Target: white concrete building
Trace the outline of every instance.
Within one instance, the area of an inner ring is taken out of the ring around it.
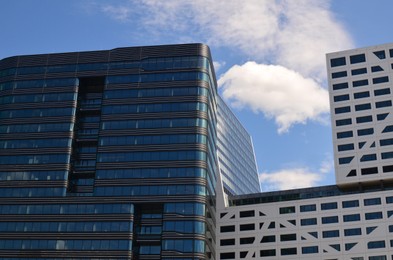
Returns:
[[[360,260],[393,260],[393,126],[392,103],[393,59],[393,43],[377,46],[327,54],[328,80],[329,84],[336,179],[337,185],[293,190],[245,195],[229,197],[227,202],[218,200],[216,254],[218,259],[287,259]]]

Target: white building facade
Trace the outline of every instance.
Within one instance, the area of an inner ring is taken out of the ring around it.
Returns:
[[[217,233],[217,259],[282,259],[367,260],[393,260],[393,125],[392,102],[393,60],[393,43],[376,46],[327,54],[328,81],[330,97],[335,165],[336,185],[295,190],[254,194],[229,197],[228,207],[218,205],[216,235]]]

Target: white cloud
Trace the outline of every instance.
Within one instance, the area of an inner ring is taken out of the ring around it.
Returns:
[[[325,159],[321,164],[319,170],[319,172],[326,174],[333,173],[334,171],[334,160],[332,155],[331,154],[327,154]]]
[[[248,62],[240,66],[238,65],[234,66],[221,76],[218,83],[222,89],[223,97],[236,107],[250,106],[255,113],[262,112],[269,118],[274,117],[280,133],[286,132],[293,123],[304,123],[310,119],[316,120],[321,119],[320,115],[329,111],[328,94],[327,90],[319,86],[313,79],[304,77],[298,73],[281,66],[273,65],[258,64],[254,62]]]
[[[121,22],[125,22],[129,21],[131,10],[125,6],[119,6],[105,5],[100,7],[104,13],[106,13],[112,17],[112,18]]]
[[[324,160],[320,164],[319,169],[315,170],[311,170],[306,167],[286,167],[282,169],[276,171],[268,172],[264,172],[259,174],[259,179],[262,191],[271,191],[293,189],[299,188],[314,187],[319,185],[333,174],[334,176],[334,162],[331,154],[326,154]]]
[[[224,66],[226,65],[226,62],[224,61],[220,62],[222,61],[213,61],[213,65],[216,73]]]
[[[263,173],[259,174],[259,180],[261,184],[262,191],[266,192],[267,191],[284,190],[300,188],[311,187],[316,186],[322,179],[321,174],[314,172],[310,171],[306,168],[296,168],[292,169],[284,169],[274,172],[267,173]]]
[[[325,59],[325,53],[349,48],[353,46],[351,38],[343,26],[334,16],[330,9],[329,0],[290,0],[270,1],[250,0],[246,1],[240,0],[220,1],[212,0],[185,1],[181,0],[131,0],[120,6],[115,6],[111,9],[108,5],[101,10],[115,19],[123,21],[127,20],[138,25],[133,24],[131,30],[140,27],[153,38],[159,35],[166,36],[170,35],[173,42],[185,39],[196,42],[206,42],[214,47],[219,46],[225,46],[236,52],[241,51],[252,60],[260,64],[274,64],[281,65],[269,69],[274,72],[281,70],[284,74],[274,73],[271,77],[263,76],[266,80],[260,80],[264,85],[256,84],[247,86],[247,91],[239,84],[231,84],[227,88],[225,98],[231,98],[233,104],[239,104],[274,118],[278,124],[280,132],[286,131],[291,125],[298,123],[305,123],[307,119],[319,120],[326,111],[327,97],[321,90],[326,78]],[[312,89],[317,95],[321,105],[308,100],[304,103],[302,98],[295,95],[293,89],[297,89],[303,94],[305,90]],[[270,90],[269,97],[276,97],[283,101],[289,101],[289,104],[275,105],[272,109],[272,103],[269,98],[264,98],[262,94],[263,90]],[[241,82],[245,80],[242,75],[232,73],[240,66],[234,66],[222,77],[228,76],[231,70],[231,82]],[[291,76],[298,72],[295,83],[299,85],[293,87],[291,82],[283,78],[287,75]],[[243,73],[247,69],[254,69],[253,66],[243,66]],[[255,98],[250,98],[251,93],[259,93]],[[228,84],[227,79],[223,78],[221,82]],[[265,65],[260,71],[270,68]],[[300,86],[302,82],[306,83],[305,87]],[[128,19],[135,15],[137,19]],[[274,95],[274,87],[278,88]],[[322,95],[325,100],[321,101]],[[305,107],[311,105],[310,109]]]

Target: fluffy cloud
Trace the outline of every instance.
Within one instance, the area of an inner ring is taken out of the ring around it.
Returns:
[[[309,187],[314,187],[319,185],[334,172],[334,162],[331,154],[326,154],[325,158],[320,164],[319,169],[315,170],[311,170],[306,167],[286,167],[282,169],[276,171],[270,172],[264,172],[259,174],[259,179],[262,191],[271,191],[293,189]]]
[[[312,172],[305,168],[296,168],[292,169],[284,169],[276,172],[266,173],[260,173],[259,178],[261,185],[262,189],[265,193],[267,191],[284,190],[309,187],[315,186],[322,180],[322,176],[318,173]]]
[[[223,97],[230,102],[231,105],[238,107],[250,106],[254,112],[260,112],[264,113],[266,117],[273,117],[277,123],[279,133],[286,132],[293,123],[305,123],[307,119],[320,119],[320,115],[329,111],[328,92],[317,84],[313,79],[304,77],[298,73],[281,66],[258,64],[254,62],[248,62],[240,66],[234,66],[221,76],[218,82],[222,89]]]
[[[327,113],[326,105],[328,101],[328,97],[322,89],[326,78],[325,61],[325,53],[345,49],[352,47],[351,37],[330,10],[329,0],[282,0],[270,1],[250,0],[246,1],[240,0],[217,1],[213,0],[186,1],[180,0],[143,0],[139,1],[131,0],[116,6],[105,5],[101,7],[101,11],[118,20],[124,21],[128,19],[133,23],[140,23],[132,29],[141,27],[153,37],[158,35],[165,36],[170,35],[172,42],[186,39],[197,42],[201,41],[206,42],[213,46],[225,46],[234,51],[240,51],[255,61],[254,66],[249,65],[235,66],[225,73],[220,81],[225,87],[224,99],[230,98],[232,103],[260,112],[269,117],[273,117],[277,123],[280,132],[284,132],[293,124],[305,122],[309,119],[317,120]],[[245,80],[243,75],[235,72],[242,68],[243,72],[247,74],[245,70],[250,69],[249,74],[254,74],[256,66],[263,76],[258,76],[252,84],[248,84],[246,90],[241,84]],[[306,97],[296,97],[312,89],[311,97],[317,97],[318,102],[314,102]],[[289,104],[277,104],[272,107],[271,96],[281,101],[289,101]],[[286,75],[295,80],[293,85],[289,80],[285,80]],[[275,64],[280,65],[271,67],[263,64]],[[267,90],[268,98],[264,97],[263,92]],[[259,93],[253,98],[249,97],[254,93]],[[299,94],[295,94],[294,89],[299,90]],[[129,18],[137,15],[136,19]],[[270,72],[274,73],[269,77]]]

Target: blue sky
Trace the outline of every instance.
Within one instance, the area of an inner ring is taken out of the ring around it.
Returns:
[[[264,0],[236,0],[228,1],[206,0],[191,1],[179,0],[115,0],[111,1],[95,0],[39,0],[2,0],[0,12],[1,36],[0,59],[13,55],[109,49],[118,47],[195,42],[205,42],[211,47],[220,86],[219,90],[253,137],[263,191],[309,186],[334,184],[333,157],[325,65],[325,53],[347,49],[393,42],[393,31],[390,19],[393,2],[389,0],[364,1],[356,0]]]

